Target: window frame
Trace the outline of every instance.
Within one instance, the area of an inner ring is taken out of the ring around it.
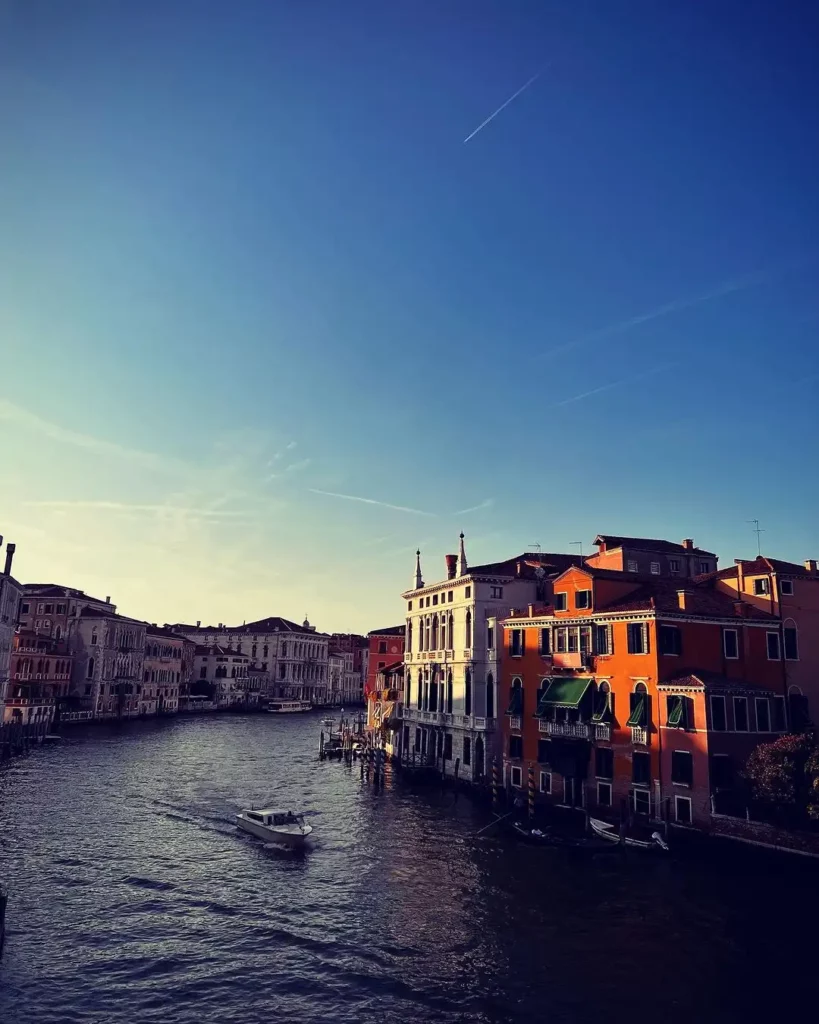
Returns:
[[[608,780],[603,780],[597,779],[597,802],[598,806],[608,807],[612,807],[613,790],[612,781]],[[604,790],[608,790],[608,797],[605,801],[601,799],[601,794]]]
[[[794,584],[792,580],[786,580],[784,579],[779,581],[780,596],[794,596]],[[786,591],[785,587],[789,588]]]
[[[553,594],[554,606],[554,611],[566,611],[568,608],[568,592],[556,592]]]
[[[644,620],[639,622],[627,622],[627,653],[633,655],[644,655],[649,654],[648,631],[647,624]],[[632,636],[636,634],[634,629],[639,629],[641,651],[632,649]]]
[[[576,590],[574,594],[574,604],[576,610],[589,610],[592,606],[592,591],[589,587],[581,590]],[[584,603],[580,604],[581,595],[583,595],[583,599]]]
[[[756,732],[761,733],[770,733],[774,731],[772,727],[772,718],[770,702],[769,698],[765,697],[754,697],[754,710],[756,722]],[[767,728],[763,729],[760,724],[760,717],[759,713],[760,705],[764,705],[765,711],[767,718]]]
[[[734,719],[734,731],[744,733],[750,732],[750,721],[747,696],[734,695],[732,698],[732,708]],[[737,712],[737,707],[744,707],[744,728],[740,728]]]
[[[662,656],[671,657],[682,657],[682,632],[679,626],[665,623],[660,623],[658,626],[658,642],[659,652]],[[664,638],[671,636],[675,637],[675,642],[672,646],[676,647],[676,650],[668,650]]]
[[[627,562],[627,571],[630,572],[637,573],[639,570],[639,564],[638,560],[628,559]]]
[[[774,631],[770,630],[766,632],[766,652],[768,661],[782,661],[782,645],[779,631]],[[775,639],[776,654],[772,658],[771,651],[771,638]]]
[[[541,794],[551,796],[552,794],[552,772],[541,770],[539,773],[539,791]]]
[[[682,786],[692,790],[694,786],[694,762],[693,753],[689,750],[682,750],[672,749],[671,756],[671,783],[675,786]],[[689,777],[689,781],[680,781],[675,778],[675,758],[679,757],[686,758],[688,762],[682,762],[688,764],[690,771],[681,774],[687,774]]]
[[[740,655],[739,636],[739,629],[731,627],[723,627],[722,631],[723,651],[723,657],[727,660],[739,660]],[[728,634],[733,634],[735,641],[735,654],[728,654],[727,638]]]
[[[510,765],[510,787],[518,789],[522,789],[522,770],[521,766],[514,765]],[[517,783],[514,779],[517,772]]]
[[[675,823],[688,826],[693,825],[693,810],[692,797],[680,795],[675,795],[675,803],[674,807],[675,813]],[[687,820],[680,817],[679,808],[687,804],[688,809],[687,812],[688,816]]]
[[[726,697],[724,694],[709,694],[709,730],[713,732],[728,732],[728,727]],[[714,701],[722,701],[722,720],[723,724],[721,728],[715,727],[714,710]]]
[[[632,787],[630,793],[633,812],[638,815],[645,814],[649,819],[651,815],[651,792],[650,788]],[[647,805],[645,810],[642,810],[637,806],[639,796],[641,804],[643,801]]]
[[[758,577],[753,580],[753,592],[754,596],[767,596],[769,593],[769,583],[767,577]]]
[[[669,558],[669,572],[672,574],[677,574],[681,571],[680,560],[677,558]]]
[[[781,653],[784,654],[784,660],[789,661],[800,661],[799,650],[798,630],[796,626],[783,626],[783,633],[781,646]],[[789,642],[788,644],[789,633],[792,637],[793,642],[792,653],[789,655]]]
[[[644,751],[634,751],[632,755],[632,770],[631,787],[645,787],[650,790],[651,782],[651,754]],[[644,764],[648,764],[648,777],[647,781],[637,780],[636,781],[634,767],[636,763]],[[637,758],[641,759],[639,761],[635,760]]]

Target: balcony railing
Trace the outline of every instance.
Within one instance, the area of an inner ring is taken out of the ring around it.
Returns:
[[[633,744],[638,745],[648,745],[649,741],[649,736],[648,729],[644,727],[631,727],[631,739]]]
[[[594,726],[594,739],[608,741],[611,739],[611,727],[610,723],[596,723]]]
[[[519,731],[521,728],[521,716],[510,716],[509,721],[510,729]]]
[[[50,706],[55,704],[55,698],[51,697],[39,697],[25,698],[12,696],[5,699],[6,706],[13,707],[42,706]]]
[[[573,738],[590,739],[591,728],[588,724],[584,723],[556,722],[543,719],[539,719],[539,732],[554,736],[560,736]]]

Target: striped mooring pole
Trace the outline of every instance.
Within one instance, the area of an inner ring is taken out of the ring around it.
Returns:
[[[496,807],[498,803],[499,783],[499,768],[497,758],[494,758],[492,766],[492,782],[491,786],[492,792],[492,801],[493,807]]]
[[[533,765],[530,763],[528,770],[528,814],[530,818],[534,818],[535,808],[535,774]]]

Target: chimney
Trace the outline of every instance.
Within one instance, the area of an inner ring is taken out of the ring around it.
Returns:
[[[10,575],[11,571],[14,554],[17,546],[13,543],[8,543],[6,549],[6,556],[4,570],[4,575]]]
[[[459,537],[459,550],[457,572],[457,576],[464,576],[467,572],[467,562],[464,545],[464,534],[461,530]]]
[[[445,556],[447,577],[448,580],[454,579],[456,575],[457,555],[453,554],[448,554]]]
[[[690,593],[684,590],[678,590],[677,592],[679,608],[682,610],[686,610],[687,602],[688,598],[691,596]]]
[[[747,605],[742,601],[735,601],[734,604],[735,615],[738,617],[747,617]]]
[[[107,595],[105,598],[105,602],[106,604],[110,604],[111,597],[109,596],[111,595]]]
[[[817,570],[818,566],[817,560],[811,559],[807,559],[804,563],[805,570],[810,574],[813,575],[817,574]]]
[[[686,550],[691,551],[694,547],[694,543],[693,539],[689,538],[682,539],[682,547]]]
[[[528,606],[528,612],[529,618],[533,618],[534,616],[534,611],[535,605],[530,603]]]
[[[196,623],[196,628],[200,628],[201,626],[201,620],[197,620]]]

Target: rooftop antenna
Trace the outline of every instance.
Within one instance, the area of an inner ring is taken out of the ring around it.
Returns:
[[[532,550],[540,554],[542,550],[541,544],[536,542],[531,542],[530,546],[531,546]]]
[[[759,519],[756,518],[746,521],[746,522],[754,524],[754,528],[753,532],[755,532],[757,537],[758,556],[761,556],[761,532],[767,532],[759,527]]]
[[[570,542],[570,546],[578,546],[579,550],[579,554],[582,562],[583,556],[583,541],[576,541],[574,542]]]

